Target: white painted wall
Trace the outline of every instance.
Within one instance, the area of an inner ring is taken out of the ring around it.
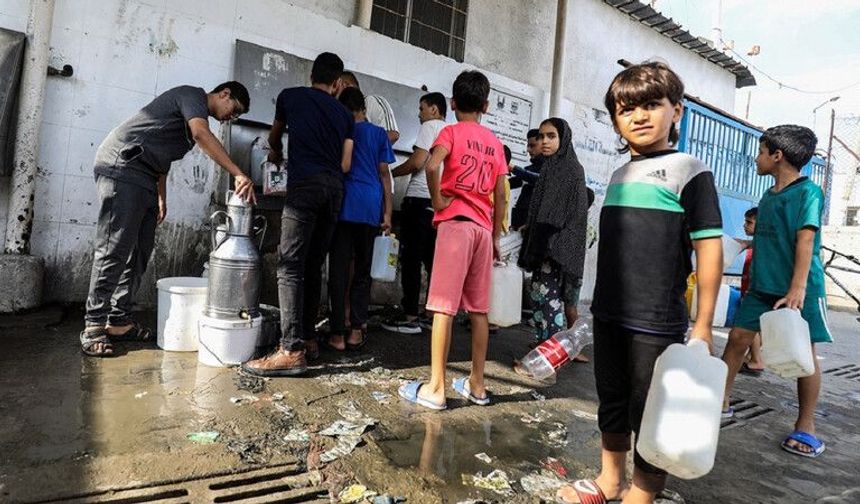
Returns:
[[[548,90],[552,51],[555,4],[541,0],[507,2],[500,0],[472,0],[468,22],[465,65],[350,24],[355,1],[215,0],[58,0],[52,36],[52,63],[59,66],[68,63],[76,67],[73,78],[48,78],[39,160],[32,253],[46,258],[48,299],[81,302],[86,294],[96,216],[92,163],[96,148],[108,132],[158,94],[178,84],[194,84],[209,89],[232,76],[234,40],[240,39],[313,59],[321,50],[339,53],[349,68],[404,84],[449,92],[452,80],[465,68],[477,67],[486,71],[493,85],[534,100],[535,126],[548,108]],[[580,156],[599,195],[612,170],[623,162],[613,151],[615,136],[602,109],[602,95],[619,66],[614,62],[621,57],[635,62],[659,54],[680,72],[690,92],[725,109],[733,109],[734,77],[597,0],[571,2],[565,114],[572,124]],[[154,299],[154,277],[195,273],[206,251],[202,227],[208,216],[217,167],[196,149],[170,171],[168,221],[159,230],[155,255],[140,298],[146,302]],[[24,32],[28,8],[26,0],[0,0],[0,26]],[[0,179],[0,226],[5,226],[7,179]],[[590,298],[594,259],[590,255],[583,298]],[[596,222],[600,198],[590,216]]]
[[[844,254],[860,257],[860,227],[825,226],[822,235],[822,245],[827,246]],[[846,295],[844,291],[829,278],[826,278],[826,289],[828,300],[828,304],[831,308],[835,308],[853,311],[860,309],[855,302]],[[860,298],[860,274],[830,269],[829,271],[844,285],[848,288],[854,296]],[[833,261],[834,265],[860,270],[859,266],[843,258]],[[825,251],[822,255],[823,261],[828,261],[832,255]]]

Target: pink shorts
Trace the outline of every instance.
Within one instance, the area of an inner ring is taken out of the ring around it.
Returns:
[[[473,313],[488,313],[489,309],[493,256],[492,232],[471,221],[448,220],[438,224],[434,259],[426,307],[428,311],[454,315],[461,309]]]

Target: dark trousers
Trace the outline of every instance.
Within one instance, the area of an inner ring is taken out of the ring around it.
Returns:
[[[645,333],[626,328],[618,324],[594,319],[594,371],[599,401],[598,421],[602,436],[602,447],[610,452],[629,451],[631,447],[631,432],[638,433],[653,372],[655,361],[670,344],[684,342],[684,334],[660,335]],[[638,471],[633,480],[639,487],[652,492],[660,492],[665,486],[666,472],[646,462],[638,453],[634,451],[634,466]]]
[[[401,283],[403,291],[402,307],[406,315],[417,316],[419,308],[419,300],[422,282],[421,268],[423,264],[429,278],[431,274],[436,238],[436,229],[432,226],[433,212],[430,199],[409,197],[403,199],[402,207],[400,255],[401,267]]]
[[[352,329],[359,329],[367,322],[371,285],[371,268],[374,240],[379,232],[379,227],[360,223],[338,222],[332,242],[329,259],[329,295],[331,302],[330,326],[332,334],[346,334],[347,328],[345,322],[345,306],[348,295],[350,304],[350,324]],[[354,260],[354,271],[351,287],[349,283],[350,263]]]
[[[331,175],[321,175],[303,180],[288,189],[283,210],[278,269],[278,289],[282,331],[281,346],[287,350],[303,350],[305,339],[313,339],[315,335],[315,325],[321,296],[321,269],[328,251],[342,202],[343,192],[342,181]]]
[[[100,205],[94,245],[94,253],[88,297],[86,303],[85,321],[87,326],[103,326],[107,323],[116,326],[130,324],[133,301],[153,249],[158,212],[157,193],[130,183],[99,175],[95,178]]]

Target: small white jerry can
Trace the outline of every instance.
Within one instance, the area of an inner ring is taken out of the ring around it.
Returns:
[[[490,307],[488,317],[489,323],[503,327],[507,327],[517,324],[521,321],[522,307],[522,296],[523,276],[521,270],[514,264],[509,264],[502,262],[495,262],[492,272]]]
[[[656,361],[652,380],[647,397],[637,443],[637,450],[646,461],[681,479],[693,479],[706,475],[713,467],[719,437],[722,403],[727,373],[727,367],[723,360],[710,356],[706,342],[693,338],[687,345],[677,344],[670,345]]]
[[[783,378],[794,378],[810,376],[815,373],[815,366],[808,324],[802,317],[799,310],[783,308],[762,314],[760,318],[762,345],[762,357],[767,367]]]
[[[371,270],[371,278],[378,281],[391,282],[395,280],[396,276],[399,251],[399,242],[393,234],[383,234],[375,238],[373,250]]]

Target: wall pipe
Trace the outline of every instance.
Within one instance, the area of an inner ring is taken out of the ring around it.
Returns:
[[[373,4],[373,0],[356,0],[356,6],[354,20],[353,24],[370,30]]]
[[[27,39],[23,69],[20,84],[17,127],[14,148],[14,163],[11,181],[5,241],[5,253],[23,255],[29,254],[33,215],[33,206],[40,132],[45,91],[54,5],[54,0],[31,0],[29,16],[26,33]]]
[[[561,104],[563,99],[564,91],[563,87],[565,68],[568,4],[567,0],[558,0],[557,5],[557,13],[555,35],[555,43],[553,61],[550,96],[550,116],[558,116],[561,114]]]

